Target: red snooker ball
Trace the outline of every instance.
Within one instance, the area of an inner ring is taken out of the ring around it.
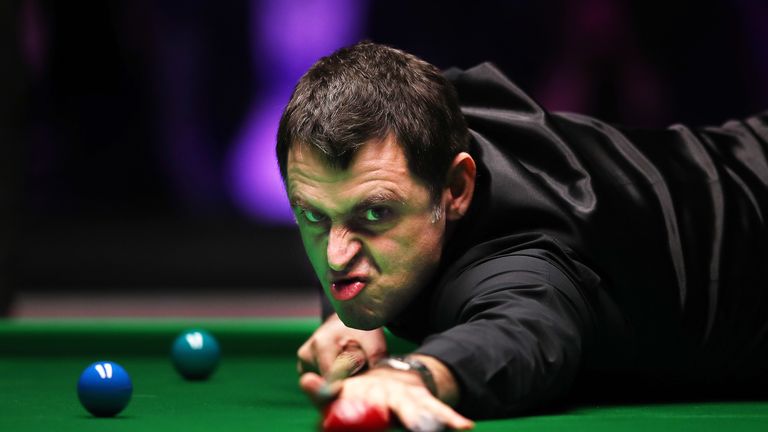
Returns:
[[[366,402],[358,400],[342,399],[337,399],[328,406],[321,426],[323,432],[350,432],[359,431],[372,432],[377,431],[381,432],[389,429],[389,413],[386,409],[372,405]]]

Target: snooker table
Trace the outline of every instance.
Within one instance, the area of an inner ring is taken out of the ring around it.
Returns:
[[[0,431],[213,431],[311,431],[316,429],[320,416],[297,387],[295,351],[317,324],[317,319],[207,319],[203,320],[121,319],[21,319],[0,321]],[[709,402],[623,405],[595,403],[571,406],[555,412],[510,419],[479,421],[476,431],[718,431],[768,431],[768,401]],[[78,403],[75,384],[83,369],[95,360],[113,360],[124,366],[133,379],[134,391],[128,407],[114,418],[94,418]],[[222,348],[222,358],[218,369],[209,380],[200,382],[185,381],[174,370],[168,356],[172,341],[179,332],[189,327],[204,328],[216,336]],[[407,352],[412,346],[388,335],[393,352]]]

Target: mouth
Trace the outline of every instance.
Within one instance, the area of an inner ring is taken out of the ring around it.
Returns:
[[[348,278],[342,278],[332,281],[330,291],[333,298],[339,301],[346,301],[354,298],[367,286],[367,279],[360,277],[350,277]]]

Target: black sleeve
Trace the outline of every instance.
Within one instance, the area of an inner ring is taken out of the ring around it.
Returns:
[[[460,308],[445,303],[446,310],[457,310],[456,325],[443,332],[428,337],[416,352],[436,357],[451,369],[460,386],[461,396],[458,408],[461,413],[480,418],[506,416],[527,410],[562,396],[569,388],[579,367],[583,344],[591,322],[589,307],[571,279],[554,265],[538,257],[516,255],[494,258],[480,263],[466,271],[451,284],[448,290],[461,293],[446,303],[461,301]]]

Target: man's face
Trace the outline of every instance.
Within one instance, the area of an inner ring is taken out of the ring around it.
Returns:
[[[380,327],[397,315],[416,295],[433,273],[440,259],[445,232],[445,218],[434,219],[434,207],[427,188],[410,174],[404,153],[393,137],[366,142],[357,152],[347,170],[332,169],[309,147],[299,144],[292,146],[287,161],[287,188],[307,254],[326,294],[343,322],[352,328],[370,329]]]

